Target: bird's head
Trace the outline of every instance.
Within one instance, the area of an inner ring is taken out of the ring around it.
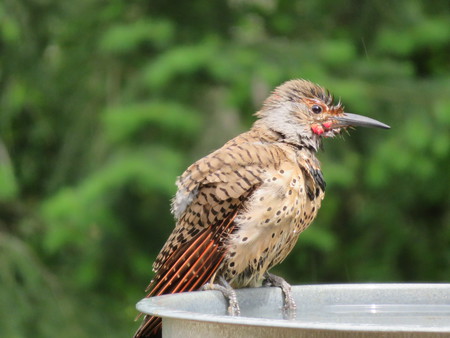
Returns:
[[[333,137],[347,127],[354,127],[358,126],[367,127],[373,127],[389,129],[389,126],[378,121],[364,116],[354,114],[346,113],[340,101],[335,105],[333,96],[325,89],[315,84],[301,79],[288,81],[277,87],[264,103],[263,108],[256,114],[260,119],[258,123],[280,134],[287,142],[301,146],[312,148],[317,151],[319,149],[322,137]]]

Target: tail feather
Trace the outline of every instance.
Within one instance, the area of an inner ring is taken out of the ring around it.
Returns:
[[[183,245],[170,256],[162,267],[157,272],[155,277],[150,283],[146,290],[149,291],[146,297],[150,297],[165,294],[194,291],[210,281],[219,268],[225,256],[224,247],[220,239],[231,233],[235,228],[234,220],[237,214],[237,210],[214,227],[210,227],[196,236],[193,240]],[[153,316],[146,315],[141,326],[134,335],[135,338],[146,337],[157,337],[161,335],[161,318]]]

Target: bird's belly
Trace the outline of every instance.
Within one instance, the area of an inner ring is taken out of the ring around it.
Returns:
[[[318,204],[307,197],[304,177],[300,170],[290,170],[286,169],[279,170],[276,174],[269,175],[265,182],[253,195],[248,206],[236,219],[238,230],[230,236],[227,247],[227,254],[222,269],[222,274],[230,283],[234,287],[253,287],[261,285],[264,273],[273,266],[283,261],[295,245],[299,235],[311,222],[316,214],[322,198],[318,198]]]

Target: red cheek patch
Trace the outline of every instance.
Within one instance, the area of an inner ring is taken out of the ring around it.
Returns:
[[[325,121],[322,125],[327,129],[330,129],[332,125],[332,122],[330,121],[326,122]]]
[[[321,125],[315,124],[311,126],[312,131],[316,134],[319,135],[323,134],[325,130],[324,129]]]

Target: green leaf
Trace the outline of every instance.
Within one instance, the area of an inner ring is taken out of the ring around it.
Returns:
[[[166,132],[174,132],[190,136],[194,135],[198,132],[201,122],[199,114],[194,110],[179,104],[160,101],[145,102],[113,107],[106,110],[103,115],[103,121],[107,138],[111,141],[119,143],[131,138],[136,134],[148,127],[155,126]]]
[[[147,42],[159,47],[167,46],[173,38],[174,32],[174,27],[170,22],[158,19],[158,20],[151,18],[152,19],[142,20],[125,24],[115,25],[111,26],[103,35],[100,40],[100,49],[106,52],[119,53],[129,52],[137,48],[141,44]]]

